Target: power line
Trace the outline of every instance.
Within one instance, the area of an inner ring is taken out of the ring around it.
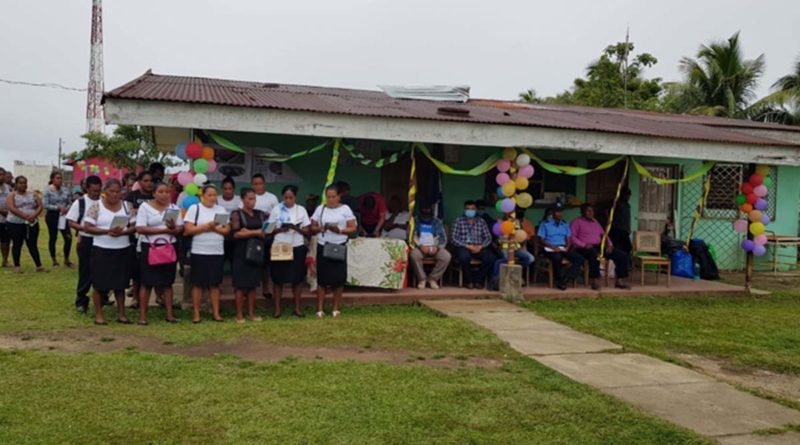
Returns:
[[[41,87],[59,89],[70,91],[83,92],[88,90],[85,88],[78,88],[70,87],[55,83],[39,83],[20,81],[11,80],[5,79],[0,78],[0,82],[15,85],[20,85],[36,87]]]

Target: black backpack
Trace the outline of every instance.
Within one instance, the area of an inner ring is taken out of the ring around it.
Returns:
[[[719,270],[711,255],[708,247],[704,241],[699,239],[692,239],[690,243],[689,250],[694,262],[699,265],[700,273],[700,278],[704,280],[720,280]]]

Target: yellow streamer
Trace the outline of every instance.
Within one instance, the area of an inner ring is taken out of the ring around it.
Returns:
[[[640,175],[648,178],[660,185],[669,185],[679,183],[690,182],[708,173],[715,164],[714,162],[707,162],[698,170],[688,175],[683,178],[677,179],[660,178],[653,175],[641,164],[636,159],[632,159],[635,168]]]
[[[415,213],[417,187],[416,178],[416,170],[415,149],[412,145],[410,156],[411,156],[411,164],[409,181],[408,200],[409,223],[408,230],[408,244],[413,250],[414,246],[414,237],[415,221],[414,217]]]
[[[522,150],[541,166],[543,169],[552,173],[561,174],[565,174],[573,176],[579,176],[608,169],[614,166],[625,158],[625,155],[605,161],[598,166],[592,169],[577,166],[559,165],[548,163],[539,157],[528,148],[522,148]]]
[[[414,147],[421,152],[442,172],[448,174],[470,176],[480,176],[495,168],[497,161],[502,158],[498,153],[494,153],[480,164],[468,170],[461,170],[455,169],[433,157],[427,147],[421,143],[414,143],[413,146]]]
[[[701,197],[695,210],[691,227],[686,240],[686,246],[688,247],[696,229],[696,225],[701,216],[702,215],[707,198],[710,191],[710,185],[711,177],[710,175],[706,177],[704,185],[704,191]]]
[[[612,227],[616,207],[623,188],[623,184],[627,181],[629,166],[629,162],[630,158],[626,158],[622,177],[617,187],[616,194],[609,214],[609,218],[601,241],[601,246],[599,254],[600,259],[604,256],[605,248],[611,227]]]
[[[333,179],[334,181],[338,163],[339,153],[341,143],[341,139],[337,138],[334,142],[332,153],[331,161],[327,175],[326,180],[325,187],[322,192],[321,202],[323,206],[326,204],[326,192],[328,187],[333,184]]]

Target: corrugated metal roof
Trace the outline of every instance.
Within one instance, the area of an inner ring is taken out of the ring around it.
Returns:
[[[465,104],[394,99],[380,91],[362,90],[215,79],[154,74],[150,70],[138,78],[105,94],[106,98],[192,103],[366,116],[539,127],[617,133],[668,138],[741,144],[799,146],[790,142],[761,137],[730,130],[730,128],[787,131],[800,131],[800,127],[702,116],[674,115],[641,111],[553,105],[538,105],[507,101],[472,99]]]

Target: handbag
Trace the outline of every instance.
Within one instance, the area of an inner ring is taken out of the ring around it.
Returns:
[[[293,247],[290,243],[280,242],[274,242],[271,247],[270,253],[270,257],[271,261],[291,261],[294,259],[293,252]]]
[[[245,258],[246,262],[251,264],[258,265],[262,265],[264,262],[264,245],[263,240],[256,238],[251,238],[247,240],[245,248]]]
[[[148,252],[148,265],[155,266],[177,262],[177,256],[175,248],[173,244],[168,242],[166,238],[159,238],[155,240],[155,242],[151,243]]]
[[[333,261],[339,261],[341,262],[346,261],[347,246],[345,242],[345,244],[337,244],[327,243],[323,246],[323,250],[322,254],[323,258]]]

